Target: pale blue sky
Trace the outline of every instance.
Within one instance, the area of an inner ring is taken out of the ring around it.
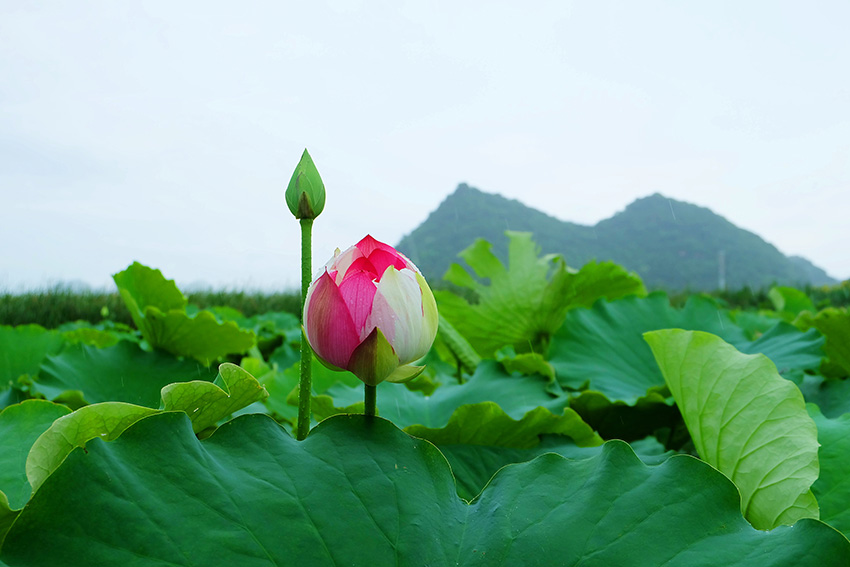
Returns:
[[[216,287],[289,288],[298,286],[298,225],[286,208],[282,195],[303,148],[308,147],[326,183],[329,201],[314,231],[314,267],[368,233],[392,245],[423,221],[460,182],[517,199],[563,220],[592,224],[655,192],[707,207],[774,244],[784,253],[804,255],[835,277],[850,278],[850,35],[850,4],[842,0],[818,2],[356,2],[30,2],[6,0],[0,4],[0,288],[30,288],[64,280],[81,280],[98,287],[111,285],[110,275],[137,260],[159,269],[182,285],[204,281]]]

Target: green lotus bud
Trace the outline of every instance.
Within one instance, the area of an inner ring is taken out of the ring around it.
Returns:
[[[285,196],[288,207],[296,219],[314,219],[322,212],[325,202],[325,189],[321,178],[306,148],[290,180]]]

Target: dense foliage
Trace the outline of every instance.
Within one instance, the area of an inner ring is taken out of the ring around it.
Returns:
[[[770,289],[764,309],[741,309],[699,294],[674,307],[664,292],[648,293],[638,276],[612,263],[590,263],[575,271],[559,256],[541,256],[529,234],[508,233],[507,264],[483,241],[461,254],[479,279],[456,264],[447,277],[462,294],[435,292],[442,320],[423,375],[406,385],[378,384],[378,419],[362,417],[363,387],[355,376],[313,364],[313,431],[300,443],[291,434],[296,417],[300,326],[296,316],[282,311],[248,315],[227,306],[198,310],[159,272],[136,263],[114,277],[134,326],[109,321],[75,322],[50,330],[36,325],[0,326],[0,479],[0,565],[380,565],[692,565],[829,567],[850,565],[850,313],[789,287]]]
[[[801,286],[806,284],[819,285],[836,283],[822,271],[804,259],[786,257],[773,246],[752,233],[737,227],[708,209],[670,199],[657,194],[635,201],[623,211],[592,226],[563,222],[513,200],[481,192],[462,183],[425,222],[398,243],[398,248],[410,257],[431,280],[442,277],[457,254],[480,237],[492,243],[495,255],[503,261],[507,259],[507,241],[502,234],[505,229],[532,232],[545,253],[566,254],[571,265],[582,265],[592,260],[612,261],[638,273],[650,289],[681,290],[687,288],[703,291],[717,289],[719,285],[719,254],[723,251],[726,288],[737,289],[747,286],[759,288],[775,284]]]
[[[45,290],[22,293],[0,293],[0,325],[11,325],[36,324],[52,329],[79,320],[94,322],[107,321],[127,325],[133,324],[131,314],[118,292],[79,291],[65,286],[56,286]],[[211,307],[228,307],[239,311],[249,317],[267,312],[282,311],[298,314],[300,307],[300,298],[297,291],[276,292],[214,291],[185,292],[188,303],[198,309],[207,309]]]

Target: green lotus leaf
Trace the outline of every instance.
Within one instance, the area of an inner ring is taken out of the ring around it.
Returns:
[[[483,356],[492,356],[495,351],[504,346],[514,346],[518,352],[545,350],[551,336],[561,325],[568,309],[590,304],[601,296],[613,299],[629,294],[646,292],[638,277],[613,264],[589,264],[577,273],[568,269],[562,256],[550,255],[539,257],[539,247],[533,242],[531,233],[508,231],[508,268],[492,253],[490,243],[480,239],[459,254],[479,277],[489,279],[489,285],[483,285],[456,263],[451,266],[445,277],[451,284],[470,290],[478,299],[472,304],[464,298],[447,291],[435,291],[441,315]]]
[[[550,433],[568,435],[582,445],[598,444],[602,441],[574,411],[567,407],[567,398],[562,395],[558,397],[550,393],[550,380],[542,375],[523,376],[508,373],[494,360],[484,360],[466,383],[459,384],[450,377],[443,377],[444,384],[428,395],[391,384],[379,384],[377,388],[377,406],[379,414],[411,434],[436,443],[462,443],[516,447],[529,447],[537,444],[540,435]],[[339,384],[328,389],[326,395],[315,398],[317,415],[324,411],[323,417],[340,413],[359,411],[364,395],[362,386],[346,386]]]
[[[12,510],[6,496],[3,492],[0,492],[0,549],[1,551],[7,532],[19,514],[19,510]],[[6,563],[0,560],[0,567],[7,567]]]
[[[775,313],[771,311],[765,311],[731,310],[729,314],[737,326],[741,328],[749,340],[755,340],[783,319],[777,317]]]
[[[826,338],[825,352],[829,359],[844,370],[844,376],[850,376],[850,312],[846,309],[828,308],[819,312],[813,319],[813,324]]]
[[[219,366],[219,377],[213,382],[195,381],[171,384],[161,389],[163,409],[167,411],[181,411],[190,416],[195,433],[200,432],[213,426],[219,421],[254,402],[262,401],[268,396],[268,392],[250,373],[236,365],[229,363],[225,363]]]
[[[446,445],[469,445],[498,446],[514,448],[530,448],[537,445],[541,435],[556,434],[569,437],[578,445],[583,447],[599,445],[603,441],[581,418],[575,411],[567,407],[558,415],[543,407],[538,407],[528,411],[518,419],[512,418],[495,402],[481,402],[476,404],[460,406],[454,411],[445,425],[436,429],[416,424],[405,427],[404,431],[416,437],[426,439],[439,446]]]
[[[168,384],[193,380],[213,381],[216,376],[215,370],[199,365],[196,361],[179,360],[165,353],[144,351],[136,343],[123,341],[113,346],[101,349],[81,344],[69,346],[60,354],[47,357],[40,370],[38,380],[34,387],[51,400],[69,390],[80,391],[87,402],[94,403],[109,401],[118,401],[155,408],[159,407],[161,399],[160,390]]]
[[[806,401],[817,405],[825,417],[832,419],[840,417],[846,413],[850,413],[850,379],[836,380],[825,380],[822,376],[814,375],[807,375],[799,386]]]
[[[33,444],[40,435],[49,428],[54,421],[71,412],[67,407],[44,400],[29,400],[7,407],[0,414],[0,488],[7,498],[7,505],[14,509],[20,509],[29,499],[32,492],[32,488],[26,476],[26,458]]]
[[[780,374],[787,378],[802,381],[804,371],[812,371],[818,369],[823,357],[824,338],[818,331],[811,329],[802,334],[795,326],[783,322],[779,322],[750,344],[742,343],[738,345],[740,351],[746,354],[752,354],[761,353],[767,356],[776,366]]]
[[[5,325],[0,325],[0,391],[4,390],[22,375],[36,376],[43,360],[49,355],[58,353],[64,347],[65,342],[60,332],[47,330],[38,325],[24,325],[13,327]]]
[[[89,327],[81,327],[71,330],[63,331],[62,335],[66,342],[73,344],[83,344],[99,348],[104,348],[117,344],[122,338],[116,333]]]
[[[816,310],[811,300],[803,291],[790,287],[777,286],[770,289],[768,293],[768,298],[773,304],[776,311],[793,318],[803,311],[809,311],[814,312]]]
[[[545,435],[536,446],[524,449],[500,446],[441,444],[439,448],[449,462],[453,474],[456,480],[458,495],[469,502],[479,494],[497,471],[507,465],[526,462],[546,453],[556,453],[573,460],[585,459],[597,456],[604,450],[604,445],[597,445],[582,447],[570,439],[559,435]],[[657,465],[676,453],[672,451],[665,451],[664,447],[652,437],[629,444],[641,460],[648,465]]]
[[[91,441],[86,452],[75,450],[43,485],[12,525],[2,551],[2,559],[12,565],[122,565],[126,567],[157,565],[308,565],[312,567],[394,565],[535,565],[552,564],[600,566],[772,566],[822,567],[850,554],[850,541],[822,522],[807,519],[765,534],[750,527],[740,515],[738,495],[733,484],[708,465],[688,456],[675,456],[648,468],[624,442],[608,442],[599,455],[574,462],[552,453],[500,470],[471,505],[457,496],[450,469],[443,455],[432,445],[404,434],[384,419],[337,415],[317,426],[303,442],[296,441],[266,415],[245,415],[222,426],[212,437],[199,442],[185,414],[165,413],[141,419],[113,442]]]
[[[836,419],[827,419],[816,406],[809,404],[807,407],[817,426],[820,446],[818,453],[820,472],[818,478],[812,486],[812,491],[817,499],[820,509],[820,518],[842,532],[850,539],[850,465],[850,414],[846,414]]]
[[[774,364],[764,355],[744,355],[718,337],[704,332],[673,329],[646,333],[644,337],[651,348],[669,388],[679,407],[697,451],[701,458],[728,476],[740,490],[743,515],[758,529],[770,529],[783,524],[792,524],[801,518],[818,518],[818,506],[810,487],[818,477],[818,452],[817,427],[807,412],[802,394],[796,386],[779,375]]]
[[[191,316],[187,313],[187,300],[172,281],[165,279],[161,272],[142,265],[136,262],[122,272],[115,274],[113,278],[136,326],[150,345],[179,356],[191,356],[206,365],[227,354],[244,353],[256,343],[256,337],[252,331],[242,330],[233,321],[219,322],[212,312],[201,311]]]
[[[559,415],[567,405],[567,398],[554,396],[548,392],[549,379],[541,375],[523,376],[508,373],[494,360],[484,360],[477,368],[475,373],[464,384],[458,384],[452,377],[443,377],[443,384],[429,396],[392,384],[380,384],[377,388],[377,408],[380,415],[402,428],[412,425],[420,425],[431,428],[440,428],[446,425],[455,410],[461,406],[486,402],[497,403],[511,418],[518,419],[531,410],[541,406]],[[363,387],[338,384],[329,388],[326,393],[332,397],[337,407],[344,407],[363,400]]]
[[[188,302],[173,280],[166,279],[160,270],[150,268],[139,263],[135,262],[125,270],[112,276],[118,288],[119,292],[128,308],[135,324],[141,330],[144,325],[144,309],[149,306],[153,306],[162,311],[176,310],[185,311]]]
[[[25,391],[18,385],[13,383],[12,386],[4,390],[0,389],[0,409],[8,407],[12,405],[20,403],[30,398],[29,393]]]
[[[145,320],[145,329],[140,329],[148,342],[153,346],[179,356],[191,356],[206,365],[225,355],[244,353],[254,345],[256,338],[253,332],[240,329],[234,322],[219,323],[213,314],[204,310],[191,317],[184,312],[172,310],[164,313],[155,307],[147,307],[144,312]]]
[[[642,340],[642,333],[658,329],[675,328],[711,332],[746,352],[762,352],[778,358],[777,363],[790,374],[814,367],[812,362],[821,356],[819,338],[813,333],[802,333],[783,323],[755,342],[750,342],[743,331],[733,323],[728,313],[707,297],[691,296],[682,310],[672,308],[665,294],[658,292],[646,297],[629,297],[611,302],[600,301],[591,309],[578,309],[569,312],[564,324],[555,336],[550,351],[550,361],[562,386],[577,390],[589,389],[602,393],[611,401],[622,401],[632,406],[652,389],[665,385],[648,345]]]
[[[582,307],[589,308],[601,298],[605,298],[609,301],[628,296],[646,297],[647,292],[640,277],[635,272],[630,272],[621,266],[613,262],[600,262],[590,261],[574,274],[571,287],[570,308]]]
[[[542,355],[538,353],[526,353],[516,354],[512,347],[505,347],[496,352],[496,358],[505,369],[509,373],[517,372],[521,374],[537,374],[548,377],[554,384],[555,377],[555,373],[554,369]]]
[[[33,492],[37,491],[48,477],[56,470],[75,448],[84,448],[88,442],[94,439],[112,440],[118,438],[127,428],[140,419],[158,412],[156,409],[120,402],[104,402],[83,407],[57,419],[39,435],[32,445],[26,460],[26,476]]]
[[[141,419],[162,411],[157,409],[121,402],[104,402],[83,407],[55,421],[34,443],[26,464],[26,473],[33,490],[37,489],[56,469],[75,448],[84,448],[91,439],[113,440],[117,438],[130,426]],[[243,369],[230,363],[220,365],[219,376],[214,382],[196,381],[171,384],[162,389],[162,405],[165,411],[179,411],[188,415],[196,433],[206,430],[222,419],[263,398],[267,393],[252,375]]]

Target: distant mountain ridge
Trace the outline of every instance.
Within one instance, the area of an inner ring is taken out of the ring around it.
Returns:
[[[580,267],[590,260],[611,260],[637,272],[649,288],[709,290],[717,289],[724,277],[726,288],[761,287],[776,283],[782,285],[823,285],[837,282],[821,269],[802,257],[787,257],[772,245],[753,233],[740,228],[706,208],[667,198],[657,193],[634,201],[623,211],[592,226],[561,221],[517,201],[481,191],[462,183],[423,223],[400,241],[397,246],[431,279],[440,279],[453,261],[463,263],[456,255],[479,238],[492,242],[494,253],[506,264],[507,244],[504,230],[531,231],[543,253],[563,254],[570,266]]]

